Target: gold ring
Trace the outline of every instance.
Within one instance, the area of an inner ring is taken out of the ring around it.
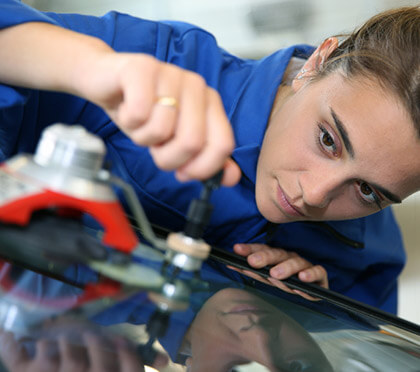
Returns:
[[[175,97],[167,96],[162,96],[157,98],[156,104],[169,107],[176,108],[178,107],[178,102],[176,98]]]

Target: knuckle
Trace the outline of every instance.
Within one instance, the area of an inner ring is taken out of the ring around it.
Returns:
[[[129,108],[123,109],[120,113],[117,124],[123,129],[132,130],[142,126],[146,122],[148,118],[148,111],[144,108],[139,106],[136,110],[130,109]]]
[[[208,97],[212,102],[216,104],[223,105],[223,103],[220,95],[219,92],[215,89],[211,87],[209,87],[208,92]]]
[[[207,85],[205,80],[202,76],[197,73],[191,71],[187,71],[186,74],[186,78],[193,88],[194,89],[201,90],[205,89],[206,85]]]
[[[143,134],[139,131],[132,131],[128,133],[128,134],[131,140],[136,144],[140,145],[144,145],[146,144],[145,141]]]
[[[311,270],[312,266],[309,262],[299,257],[300,258],[295,259],[295,263],[297,270],[301,271],[306,270]]]
[[[167,170],[168,171],[173,169],[169,161],[168,163],[167,159],[165,157],[158,155],[160,154],[153,153],[152,156],[157,167],[163,170]]]
[[[132,58],[131,57],[129,61],[132,63],[133,68],[137,69],[141,68],[142,71],[146,71],[149,73],[156,73],[164,64],[151,55],[145,54],[140,54],[142,55],[137,55]]]
[[[145,133],[143,135],[145,143],[150,145],[155,144],[162,143],[166,141],[172,136],[172,132],[170,128],[164,127],[158,125],[154,125],[151,122],[151,126],[147,126]]]
[[[298,255],[295,259],[296,261],[302,269],[312,268],[313,266],[310,262],[303,258],[299,256]]]
[[[154,145],[161,144],[168,140],[171,136],[171,131],[167,128],[159,128],[158,126],[154,126],[151,122],[150,125],[144,126],[130,131],[129,135],[133,142],[140,145]]]
[[[136,127],[140,126],[148,120],[150,115],[150,111],[148,107],[147,107],[142,103],[137,103],[135,108],[131,109],[129,115],[128,120]]]
[[[296,274],[302,270],[302,267],[298,262],[294,261],[290,261],[288,265],[289,272],[288,270],[289,275]]]
[[[231,154],[234,148],[234,142],[229,140],[229,138],[223,138],[221,139],[215,143],[215,149],[221,156],[225,158]]]
[[[235,141],[232,133],[231,135],[226,138],[225,151],[226,151],[229,156],[235,148],[236,144],[235,143]]]
[[[204,139],[199,136],[190,136],[188,139],[181,141],[182,143],[183,152],[188,155],[192,156],[197,154],[203,149],[204,143]]]
[[[300,258],[301,258],[296,252],[290,251],[288,253],[289,258],[295,259]]]
[[[164,63],[164,65],[168,72],[171,76],[171,78],[179,80],[180,78],[181,80],[182,75],[185,70],[182,68],[173,64],[169,63]]]
[[[261,245],[260,243],[248,243],[246,246],[250,248],[251,251],[255,251],[260,249]]]
[[[182,169],[182,172],[186,175],[187,175],[189,179],[202,180],[204,180],[209,177],[209,174],[203,171],[197,170],[193,168],[190,167],[190,163],[187,167]],[[179,167],[181,167],[185,164],[183,164]]]
[[[270,249],[260,252],[265,255],[264,256],[270,260],[279,260],[284,256],[281,251],[280,251],[276,249]]]
[[[325,276],[327,276],[327,272],[323,266],[319,265],[315,265],[314,268],[315,269],[322,275]]]

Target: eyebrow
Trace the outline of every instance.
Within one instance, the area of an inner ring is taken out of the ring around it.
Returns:
[[[350,140],[346,129],[343,123],[334,110],[330,106],[330,111],[336,127],[340,134],[343,140],[345,147],[351,158],[355,156],[353,147]],[[402,202],[401,198],[382,187],[374,183],[366,182],[375,188],[389,200],[394,203],[399,204]]]
[[[330,106],[330,111],[336,127],[340,134],[343,140],[345,148],[351,157],[352,158],[354,158],[354,150],[350,140],[346,129],[342,122],[333,109]]]
[[[401,198],[380,186],[373,183],[367,182],[370,185],[376,189],[381,193],[388,199],[392,202],[398,204],[402,203],[402,202]]]

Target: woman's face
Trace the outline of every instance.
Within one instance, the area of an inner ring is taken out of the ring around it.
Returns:
[[[420,188],[420,142],[408,113],[393,95],[387,94],[379,84],[362,77],[348,81],[337,71],[317,81],[297,86],[281,107],[272,112],[262,147],[257,168],[256,199],[259,210],[269,220],[278,223],[306,220],[333,220],[354,218],[369,215],[394,202],[398,202]]]
[[[240,289],[228,288],[217,293],[205,303],[195,319],[188,334],[191,345],[192,357],[189,362],[191,372],[200,371],[224,372],[230,370],[235,366],[246,364],[254,361],[272,371],[318,370],[328,372],[331,368],[324,354],[308,333],[296,322],[276,307],[246,291]]]

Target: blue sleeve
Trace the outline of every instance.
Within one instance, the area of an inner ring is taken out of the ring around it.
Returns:
[[[0,0],[0,29],[28,22],[44,22],[48,23],[55,24],[55,21],[44,14],[34,9],[27,5],[15,0]]]
[[[202,75],[212,87],[216,87],[219,82],[218,66],[221,62],[220,51],[212,35],[194,26],[176,22],[157,22],[140,19],[126,14],[111,12],[102,17],[74,14],[42,13],[16,0],[0,0],[0,28],[35,21],[46,22],[101,39],[118,52],[138,52],[150,54],[161,60],[176,64],[184,68],[196,71]],[[19,152],[33,152],[44,128],[52,123],[59,122],[70,124],[83,124],[88,130],[105,138],[119,129],[100,108],[80,98],[66,94],[51,92],[43,92],[7,86],[0,84],[0,162]]]
[[[4,160],[19,150],[21,144],[26,151],[34,150],[35,144],[25,144],[19,141],[20,134],[22,128],[21,124],[28,115],[37,114],[33,111],[36,106],[38,99],[37,95],[33,95],[28,89],[18,89],[5,85],[0,84],[0,161]],[[27,22],[46,22],[55,25],[55,21],[44,14],[31,8],[27,5],[15,0],[0,0],[0,29],[16,25]],[[36,131],[33,125],[27,127],[27,138],[33,138]],[[29,103],[27,111],[23,108]]]
[[[187,23],[175,21],[166,21],[158,22],[135,17],[125,14],[112,11],[101,17],[74,14],[60,14],[48,13],[49,17],[62,26],[71,30],[99,38],[105,42],[118,52],[138,52],[153,55],[159,60],[171,63],[186,69],[194,71],[202,75],[206,80],[208,84],[216,88],[219,82],[218,69],[225,57],[223,50],[219,48],[216,40],[213,35],[198,27]]]

